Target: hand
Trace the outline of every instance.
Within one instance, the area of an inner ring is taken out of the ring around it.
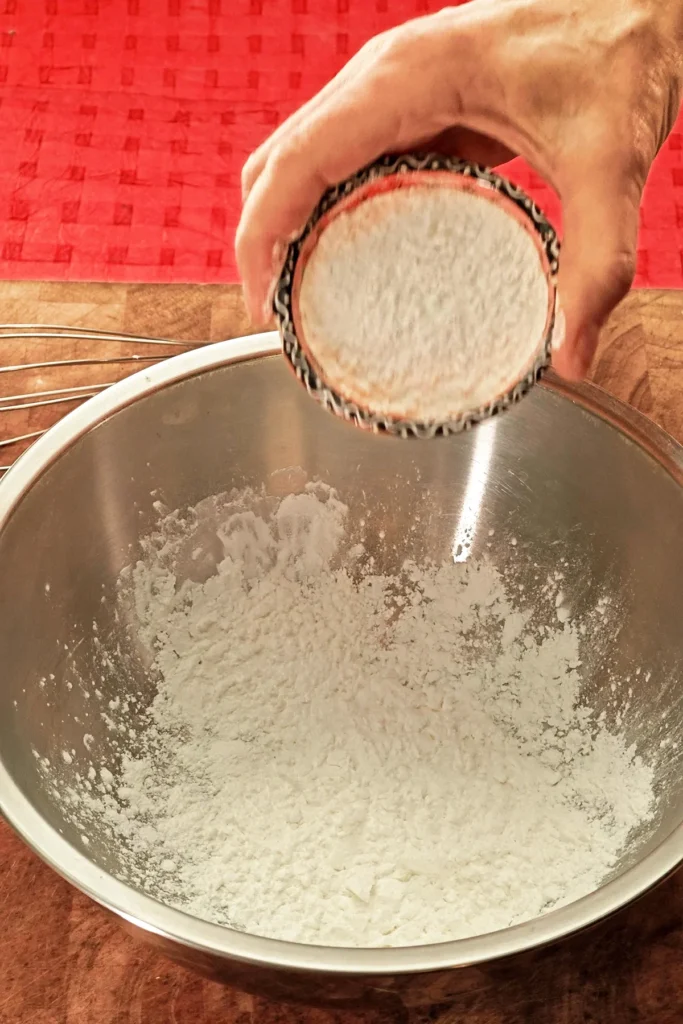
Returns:
[[[372,39],[321,92],[285,122],[249,159],[243,171],[244,208],[236,239],[236,252],[250,314],[255,323],[270,319],[270,299],[288,242],[300,232],[324,190],[386,152],[433,149],[494,166],[520,153],[557,190],[562,200],[565,232],[558,287],[565,320],[565,339],[553,362],[565,376],[581,378],[589,367],[604,320],[630,287],[634,275],[640,199],[650,165],[671,128],[678,111],[682,74],[683,2],[677,0],[474,0],[468,4],[419,19]]]

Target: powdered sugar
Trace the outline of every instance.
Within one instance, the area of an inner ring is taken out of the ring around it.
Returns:
[[[542,344],[548,305],[548,286],[534,242],[520,224],[494,202],[474,194],[441,187],[415,186],[372,197],[338,216],[322,231],[302,276],[299,299],[301,326],[306,346],[327,381],[345,397],[376,413],[424,421],[444,421],[488,404],[520,380],[529,369]]]
[[[346,526],[347,510],[334,493],[318,485],[279,500],[245,493],[197,515],[189,525],[170,515],[143,560],[127,575],[122,600],[132,600],[141,634],[154,649],[160,685],[134,753],[122,743],[122,767],[97,763],[68,791],[52,780],[85,837],[105,825],[127,849],[125,876],[143,889],[200,917],[258,934],[299,941],[352,946],[426,943],[483,933],[530,918],[593,891],[612,868],[632,828],[648,818],[652,802],[652,772],[579,698],[581,659],[578,629],[569,621],[539,630],[533,608],[512,599],[502,576],[487,562],[437,565],[406,563],[396,576],[379,576]],[[545,583],[548,621],[553,621],[559,581]],[[126,701],[110,713],[125,716]]]

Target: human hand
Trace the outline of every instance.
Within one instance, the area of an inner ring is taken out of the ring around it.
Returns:
[[[370,40],[324,89],[284,123],[248,160],[243,172],[244,207],[236,239],[236,253],[251,319],[257,323],[269,320],[272,292],[288,243],[299,234],[323,191],[386,152],[431,149],[493,166],[520,154],[556,189],[563,203],[564,239],[558,288],[565,325],[565,339],[553,362],[563,375],[579,379],[588,370],[603,322],[630,287],[634,276],[640,199],[650,165],[673,124],[678,111],[683,70],[683,2],[677,0],[474,0],[467,4],[418,19]]]

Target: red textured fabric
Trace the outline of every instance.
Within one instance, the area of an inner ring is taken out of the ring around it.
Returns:
[[[438,0],[0,0],[0,277],[42,279],[199,282],[236,280],[231,242],[239,213],[239,171],[246,156],[283,118],[317,90],[368,37],[395,24],[443,6]],[[683,125],[679,124],[652,172],[644,210],[639,257],[639,285],[676,286],[683,285]],[[557,222],[558,202],[537,177],[519,165],[512,173]]]

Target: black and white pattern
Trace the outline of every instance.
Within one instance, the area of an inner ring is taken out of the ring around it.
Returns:
[[[491,403],[446,422],[423,422],[399,419],[375,414],[346,400],[324,382],[310,364],[297,337],[292,312],[292,285],[296,266],[306,239],[322,216],[354,190],[373,180],[393,175],[429,171],[448,171],[481,181],[513,201],[531,220],[542,242],[550,269],[552,289],[555,295],[559,260],[560,244],[554,229],[543,213],[523,190],[495,172],[471,162],[434,154],[424,155],[386,155],[344,181],[327,190],[319,202],[300,236],[290,244],[274,296],[273,305],[279,328],[283,351],[299,380],[319,403],[336,415],[366,429],[404,437],[429,438],[460,433],[487,419],[504,411],[520,400],[540,378],[550,364],[555,313],[554,309],[542,347],[532,368],[511,390]]]

